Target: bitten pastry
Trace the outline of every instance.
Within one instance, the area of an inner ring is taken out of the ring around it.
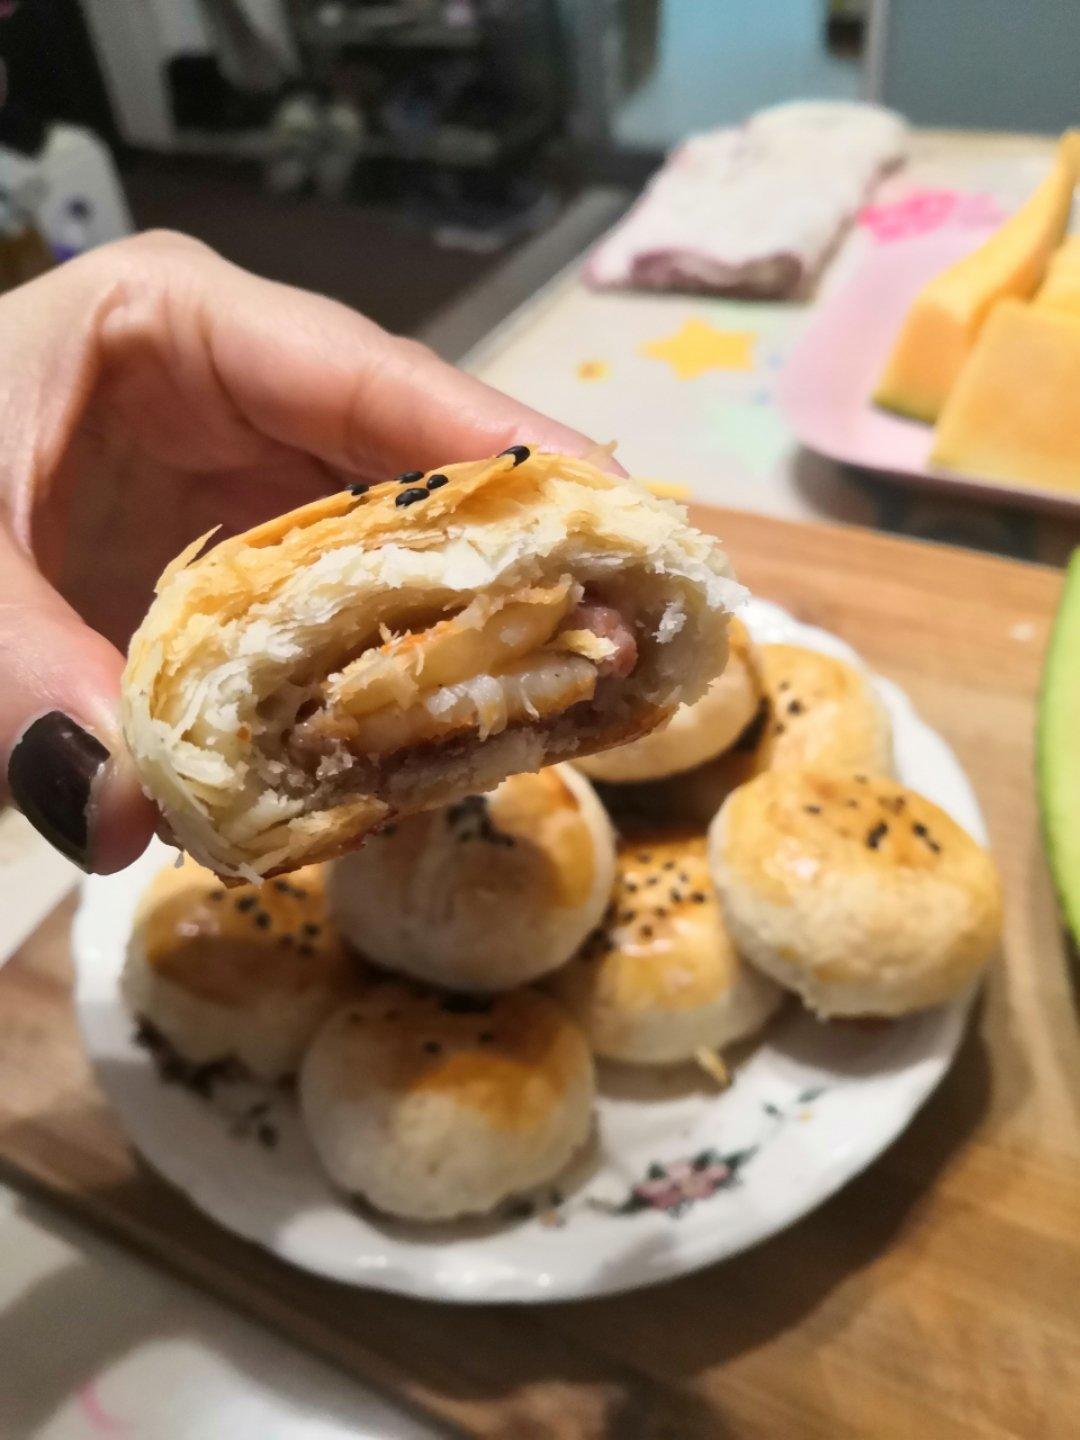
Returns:
[[[501,456],[338,493],[228,540],[196,559],[197,545],[167,568],[147,617],[133,639],[123,682],[124,729],[140,773],[176,842],[224,877],[254,879],[342,853],[387,820],[491,789],[506,776],[639,737],[669,717],[679,702],[696,700],[725,663],[727,613],[739,595],[717,543],[689,527],[684,511],[575,458],[514,449]]]
[[[128,1007],[161,1034],[178,1056],[195,1065],[234,1058],[259,1079],[276,1080],[294,1073],[307,1042],[328,1013],[344,997],[353,972],[344,947],[326,920],[322,872],[315,866],[258,887],[245,885],[227,891],[213,874],[187,859],[181,867],[168,867],[156,875],[139,903],[121,982]]]
[[[593,755],[576,762],[579,769],[593,779],[607,783],[626,783],[648,781],[688,771],[728,749],[752,720],[762,700],[762,681],[753,642],[741,621],[732,618],[728,629],[729,651],[726,667],[700,700],[680,707],[668,722],[637,741]]]
[[[783,990],[740,959],[725,928],[708,871],[704,835],[654,837],[640,836],[620,847],[618,880],[609,914],[575,959],[552,978],[551,989],[583,1026],[595,1053],[606,1058],[647,1065],[673,1064],[694,1058],[703,1049],[717,1051],[758,1031],[782,1001]]]
[[[710,866],[728,928],[740,952],[774,980],[797,993],[818,1016],[895,1016],[946,1001],[963,992],[998,948],[1002,923],[1000,882],[991,856],[939,807],[893,780],[876,777],[797,769],[764,773],[728,797],[708,836]]]
[[[490,998],[447,995],[389,979],[372,983],[326,1022],[305,1056],[298,1085],[303,1118],[321,1162],[333,1181],[386,1213],[414,1220],[435,1221],[488,1212],[507,1197],[554,1178],[583,1145],[589,1135],[594,1094],[593,1062],[581,1031],[552,999],[528,989]]]
[[[534,979],[566,961],[601,917],[608,902],[615,871],[615,843],[611,826],[588,781],[565,765],[508,778],[495,791],[402,820],[369,839],[362,848],[333,863],[329,885],[330,909],[342,934],[373,962],[450,988],[488,991],[508,988]]]

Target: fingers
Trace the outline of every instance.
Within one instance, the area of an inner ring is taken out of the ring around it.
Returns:
[[[156,811],[142,793],[118,729],[117,708],[122,657],[75,614],[38,573],[32,562],[6,531],[0,530],[0,666],[4,682],[0,689],[0,753],[10,798],[50,843],[84,869],[111,872],[132,861],[145,847],[156,821]]]
[[[209,374],[220,385],[229,414],[239,414],[261,434],[350,472],[377,479],[410,468],[426,469],[455,459],[480,458],[519,442],[582,455],[594,441],[453,368],[418,343],[390,335],[374,323],[334,301],[249,275],[205,248],[165,236],[147,236],[128,243],[128,262],[146,278],[110,315],[107,336],[110,349],[146,347],[145,328],[167,322],[171,328],[171,353],[188,373]],[[168,285],[168,304],[148,303],[145,297],[163,284]]]

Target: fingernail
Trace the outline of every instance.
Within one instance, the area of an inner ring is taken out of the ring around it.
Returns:
[[[101,742],[62,712],[52,711],[32,722],[19,738],[7,764],[10,793],[21,812],[54,847],[85,870],[89,863],[89,813],[93,783],[111,754]]]

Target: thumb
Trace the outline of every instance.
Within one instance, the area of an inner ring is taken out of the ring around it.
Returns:
[[[84,623],[42,576],[6,530],[0,529],[0,754],[11,800],[48,841],[82,868],[106,873],[123,867],[143,850],[155,826],[156,810],[142,793],[118,726],[117,709],[123,658],[116,649]]]

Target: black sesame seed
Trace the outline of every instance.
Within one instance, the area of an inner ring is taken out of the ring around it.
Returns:
[[[886,822],[880,822],[868,832],[866,839],[866,843],[869,848],[874,849],[878,848],[882,840],[888,832],[888,826]]]
[[[783,723],[777,722],[774,727],[774,734],[778,736],[783,735],[785,732],[786,728]]]
[[[245,913],[253,909],[256,903],[256,898],[251,895],[240,897],[236,902],[236,908],[240,913]]]
[[[699,904],[706,903],[707,897],[704,892],[696,891],[689,897],[694,903]]]
[[[914,835],[924,839],[927,836],[928,832],[926,825],[920,822],[915,822],[912,827]]]
[[[224,889],[210,892],[208,899],[213,902],[221,902],[224,898],[225,893]]]
[[[404,490],[395,497],[395,505],[399,507],[407,507],[419,501],[426,499],[428,495],[427,489],[417,487]]]
[[[315,954],[315,948],[310,944],[305,942],[300,944],[298,948],[298,953],[303,956],[310,957]]]
[[[636,882],[630,881],[626,881],[624,887],[628,893],[636,893],[639,887]]]
[[[805,813],[812,814],[820,814],[822,809],[821,805],[813,804],[808,804],[803,807]]]
[[[264,910],[260,910],[255,914],[254,919],[256,926],[261,929],[266,929],[270,927],[271,923],[271,916]]]
[[[671,860],[664,862],[662,868],[666,871],[670,871],[676,869],[676,862]]]
[[[302,933],[306,936],[313,937],[318,935],[320,927],[317,923],[311,922],[305,922],[302,926]]]
[[[646,879],[644,883],[646,887],[656,886],[659,882],[660,876],[653,875]]]
[[[792,699],[787,706],[787,713],[790,715],[799,715],[803,713],[805,708],[802,702],[797,699]]]
[[[423,1049],[426,1053],[434,1055],[441,1052],[441,1044],[437,1041],[433,1040],[429,1040],[424,1043]]]
[[[682,903],[683,897],[682,893],[676,889],[673,889],[670,893],[669,898],[672,904],[675,905]]]
[[[276,892],[288,894],[291,888],[288,882],[279,879],[273,882],[273,887]]]
[[[648,925],[643,925],[640,932],[641,936],[647,939],[653,937],[653,928]]]
[[[370,488],[370,484],[363,482],[357,482],[347,487],[349,494],[358,497],[365,495]]]
[[[669,911],[664,907],[656,907],[654,911],[655,916],[659,918],[667,918]]]
[[[622,912],[618,918],[620,923],[625,924],[630,923],[635,917],[636,911],[629,909]]]
[[[380,833],[384,837],[389,838],[397,833],[397,825],[393,824],[389,824],[384,827]]]
[[[445,486],[448,482],[449,477],[442,473],[438,473],[429,477],[426,483],[426,487],[429,492]]]
[[[529,458],[531,452],[529,446],[519,445],[514,445],[500,452],[500,457],[505,456],[512,456],[514,460],[514,466],[519,465]]]
[[[395,478],[395,483],[406,485],[413,485],[417,482],[423,479],[423,472],[419,470],[411,470],[398,474]]]
[[[927,838],[927,843],[930,849],[934,853],[940,853],[942,848],[939,842],[931,838]]]

